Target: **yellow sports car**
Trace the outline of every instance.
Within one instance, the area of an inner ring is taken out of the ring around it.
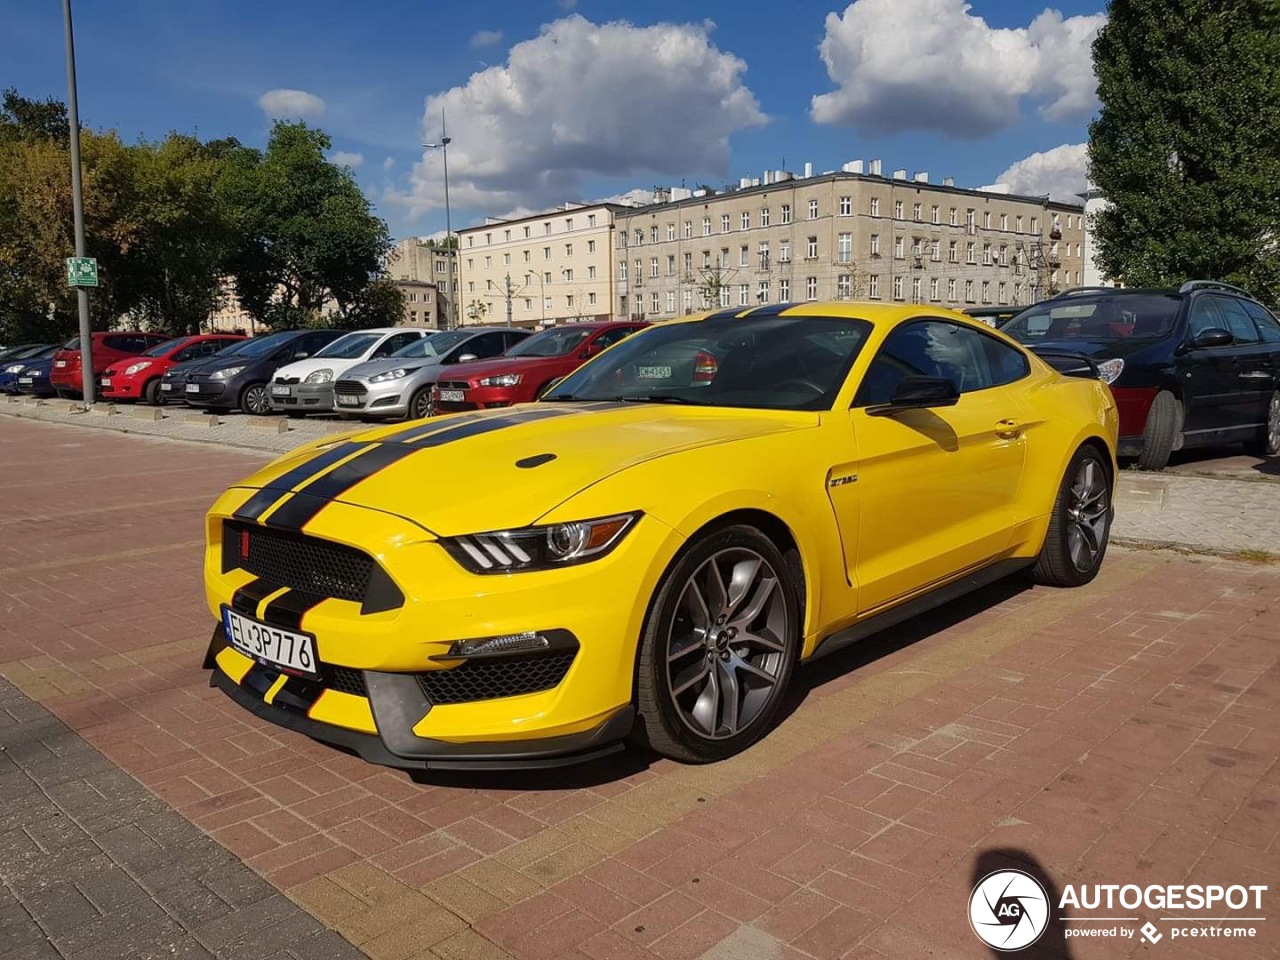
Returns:
[[[303,446],[226,491],[208,514],[204,571],[208,606],[219,622],[205,660],[214,684],[261,717],[385,764],[409,768],[561,765],[619,749],[628,739],[687,762],[714,761],[741,751],[769,729],[796,665],[1024,567],[1043,583],[1074,587],[1092,580],[1104,558],[1111,519],[1118,414],[1109,391],[1085,358],[1036,355],[975,319],[925,306],[840,302],[723,310],[698,319],[657,325],[621,341],[551,388],[537,404],[404,423]]]

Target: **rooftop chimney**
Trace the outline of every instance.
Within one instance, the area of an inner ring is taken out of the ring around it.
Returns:
[[[804,165],[804,177],[809,178],[813,176],[813,166],[812,162],[806,162]]]
[[[893,172],[893,179],[898,180],[905,180],[907,176],[907,171],[904,169],[898,169]]]
[[[855,160],[845,163],[842,167],[842,171],[847,173],[862,174],[864,170],[864,162],[861,160]]]
[[[955,187],[955,181],[954,177],[947,176],[943,180],[943,185],[947,187]]]
[[[914,181],[918,183],[922,183],[926,184],[929,183],[929,174],[926,170],[921,172],[917,172],[914,176]]]
[[[882,161],[879,159],[874,159],[870,161],[869,168],[869,173],[874,176],[882,176]]]

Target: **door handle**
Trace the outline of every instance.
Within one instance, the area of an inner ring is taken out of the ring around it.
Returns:
[[[1019,436],[1022,431],[1022,427],[1020,423],[1013,419],[1003,419],[996,424],[995,431],[996,435],[1002,439],[1013,439]]]
[[[1239,376],[1244,379],[1271,379],[1271,374],[1266,372],[1258,371],[1252,371],[1248,372],[1242,373]]]

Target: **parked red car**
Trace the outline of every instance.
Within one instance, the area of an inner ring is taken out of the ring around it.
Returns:
[[[100,332],[91,334],[93,372],[95,380],[114,362],[136,356],[172,338],[165,335],[129,331],[125,332]],[[50,382],[59,397],[80,397],[82,393],[82,375],[80,337],[69,340],[54,356]]]
[[[161,403],[160,387],[162,375],[176,364],[210,356],[232,343],[246,338],[231,334],[209,334],[182,337],[162,342],[136,356],[113,362],[103,373],[99,381],[100,394],[109,399],[141,399],[153,405]]]
[[[500,357],[491,360],[458,365],[449,379],[439,381],[434,390],[435,410],[441,412],[496,408],[534,401],[548,384],[569,374],[591,357],[649,324],[629,322],[587,322],[560,325],[531,336],[512,347]]]

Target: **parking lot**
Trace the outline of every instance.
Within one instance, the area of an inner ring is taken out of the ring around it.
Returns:
[[[1050,880],[1051,894],[1091,884],[1269,885],[1260,918],[1280,881],[1280,666],[1277,659],[1280,566],[1161,551],[1116,548],[1100,578],[1086,589],[1059,592],[1008,581],[807,668],[779,729],[740,757],[707,767],[684,766],[629,753],[576,769],[537,773],[409,776],[370,765],[253,718],[210,687],[200,663],[211,627],[199,578],[202,512],[221,489],[270,454],[0,416],[6,472],[0,483],[0,716],[1,876],[7,885],[0,923],[27,956],[370,956],[376,958],[977,957],[988,955],[967,924],[970,890],[991,869],[1023,866]],[[1168,920],[1171,911],[1056,909],[1039,956],[1275,957],[1274,919],[1251,921],[1253,938],[1191,937],[1177,931],[1224,924]],[[103,869],[129,875],[138,891],[129,904],[103,899],[92,875],[75,870],[44,881],[35,864],[84,848]],[[1107,935],[1062,937],[1063,928],[1123,928]],[[1234,491],[1256,483],[1188,478]],[[1143,939],[1139,928],[1150,920],[1160,939]]]

